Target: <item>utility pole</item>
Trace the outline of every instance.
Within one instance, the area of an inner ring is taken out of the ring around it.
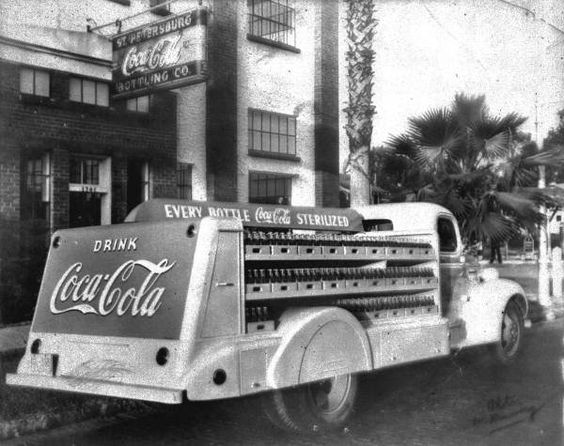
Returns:
[[[539,303],[545,310],[546,320],[554,320],[554,314],[551,307],[551,301],[549,291],[549,268],[547,234],[546,210],[545,206],[541,206],[540,210],[544,217],[539,229],[539,253],[538,294]],[[546,177],[545,166],[539,166],[539,173],[538,188],[543,190],[546,186]]]

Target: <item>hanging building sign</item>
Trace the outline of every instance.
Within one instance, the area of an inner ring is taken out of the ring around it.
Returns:
[[[206,37],[207,9],[201,8],[146,25],[118,35],[113,38],[113,92],[114,98],[134,97],[148,94],[156,89],[170,89],[206,80]]]

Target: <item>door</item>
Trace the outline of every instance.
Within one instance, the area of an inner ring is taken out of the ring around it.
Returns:
[[[452,216],[448,215],[440,215],[437,221],[437,229],[439,240],[440,277],[442,316],[449,316],[450,308],[454,309],[453,300],[454,294],[453,292],[456,281],[461,274],[463,269],[461,261],[461,255],[462,249],[460,242],[460,237],[458,231],[458,225]]]
[[[88,192],[69,192],[69,227],[76,227],[100,225],[101,223],[101,194]]]

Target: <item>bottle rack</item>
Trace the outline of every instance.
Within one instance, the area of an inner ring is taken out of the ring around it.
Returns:
[[[245,288],[247,301],[296,297],[303,296],[311,297],[328,295],[395,292],[403,290],[422,290],[435,288],[439,283],[432,268],[406,267],[372,268],[355,267],[347,268],[284,268],[246,269]]]
[[[437,264],[437,258],[429,239],[405,236],[397,238],[359,234],[295,234],[287,232],[246,231],[244,235],[246,319],[248,332],[274,328],[277,316],[286,305],[333,305],[347,309],[360,320],[389,320],[410,316],[435,316],[439,314]]]
[[[336,305],[346,309],[355,315],[359,320],[390,319],[408,316],[433,316],[437,315],[439,310],[432,294],[412,295],[407,295],[387,296],[363,298],[354,298],[340,299],[336,301]]]
[[[412,238],[388,239],[372,236],[360,236],[337,234],[297,234],[276,232],[248,231],[245,234],[245,259],[250,261],[287,260],[299,261],[304,260],[345,260],[356,259],[389,260],[397,259],[417,261],[433,260],[434,256],[433,248],[428,242],[413,240]]]

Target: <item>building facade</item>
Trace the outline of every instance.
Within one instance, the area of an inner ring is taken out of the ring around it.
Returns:
[[[339,143],[338,116],[338,3],[318,0],[291,1],[255,0],[211,1],[100,0],[77,2],[70,0],[17,0],[0,4],[0,256],[3,265],[0,278],[10,276],[10,260],[37,257],[36,251],[45,252],[47,236],[57,229],[120,222],[133,207],[146,199],[159,197],[301,205],[338,206]],[[112,37],[152,24],[159,23],[195,8],[205,9],[205,80],[168,91],[150,91],[124,99],[115,99],[112,81]],[[32,233],[43,234],[40,250]],[[14,293],[13,287],[0,287],[0,292]]]

